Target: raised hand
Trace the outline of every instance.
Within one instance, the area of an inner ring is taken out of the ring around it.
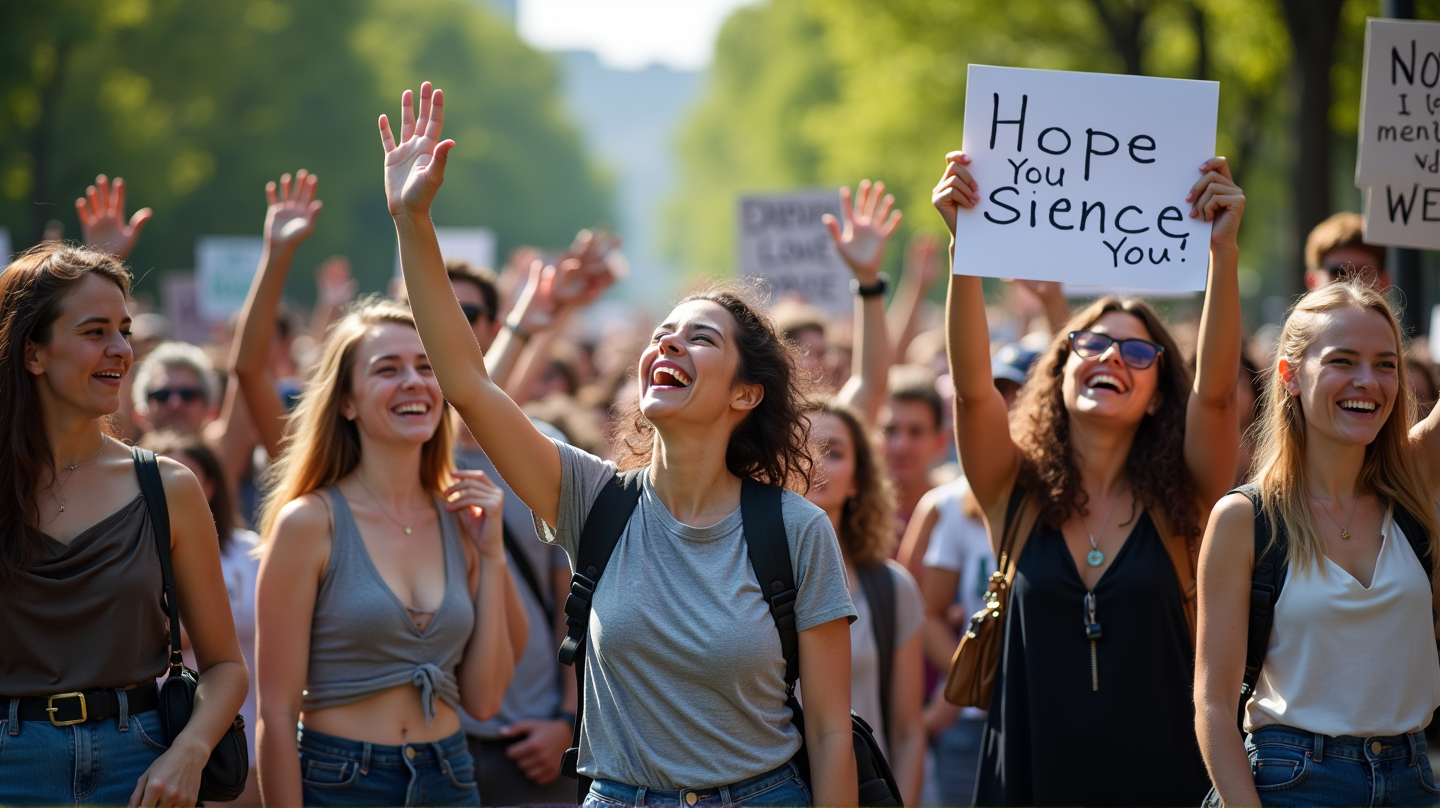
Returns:
[[[281,248],[293,249],[309,237],[313,229],[314,221],[324,203],[314,197],[319,178],[302,168],[293,178],[287,173],[282,175],[278,189],[276,183],[270,182],[266,184],[267,212],[263,233],[267,246],[272,249]]]
[[[980,201],[978,185],[967,169],[971,159],[963,152],[956,151],[946,154],[946,169],[939,182],[932,192],[932,204],[942,216],[952,236],[955,232],[956,220],[960,209],[971,209]]]
[[[933,234],[920,232],[913,235],[907,248],[905,267],[905,273],[914,273],[916,280],[922,288],[928,288],[938,277],[942,266],[939,260],[940,244],[938,240]]]
[[[106,252],[123,261],[132,251],[145,225],[153,215],[149,207],[137,210],[127,223],[125,217],[125,185],[123,179],[118,177],[111,183],[104,174],[97,176],[95,184],[87,187],[86,196],[76,200],[76,207],[86,245]]]
[[[1199,169],[1203,176],[1193,185],[1185,201],[1192,203],[1190,217],[1213,223],[1211,242],[1213,247],[1236,249],[1239,222],[1243,214],[1246,200],[1244,193],[1233,180],[1226,157],[1213,157],[1205,162]]]
[[[379,117],[379,127],[385,154],[385,187],[388,207],[393,217],[406,213],[428,215],[431,203],[442,182],[449,151],[455,145],[453,140],[440,141],[443,124],[443,93],[428,82],[422,83],[418,119],[415,114],[412,91],[406,90],[402,95],[402,123],[400,140],[397,145],[386,114]]]
[[[504,553],[502,512],[504,501],[504,492],[481,471],[467,470],[458,470],[452,473],[456,480],[445,492],[447,510],[458,513],[466,534],[476,546],[486,560],[504,560]]]
[[[870,283],[876,279],[886,243],[900,223],[902,215],[898,210],[892,211],[894,195],[882,195],[885,187],[883,182],[870,183],[869,179],[860,181],[854,205],[848,186],[840,189],[843,225],[832,215],[826,214],[821,218],[831,235],[838,253],[861,283]]]
[[[344,255],[334,255],[325,260],[316,271],[317,304],[337,310],[354,298],[358,292],[358,283],[352,278],[350,261]]]

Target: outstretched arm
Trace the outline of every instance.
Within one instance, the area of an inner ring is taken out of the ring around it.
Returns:
[[[1420,455],[1422,467],[1428,471],[1432,499],[1440,500],[1440,405],[1433,408],[1427,417],[1413,426],[1410,433],[1411,439]],[[1437,592],[1437,603],[1440,603],[1440,592]],[[1440,334],[1433,337],[1440,340]]]
[[[326,259],[316,271],[317,300],[311,316],[310,334],[318,342],[323,343],[329,327],[334,321],[342,308],[358,294],[358,284],[351,275],[351,266],[348,258],[342,255],[333,255]]]
[[[1213,222],[1210,244],[1211,257],[1197,349],[1197,371],[1187,408],[1185,456],[1204,507],[1209,508],[1231,488],[1240,441],[1235,388],[1236,373],[1240,365],[1242,336],[1240,296],[1238,286],[1238,251],[1236,239],[1245,204],[1244,192],[1234,183],[1225,157],[1214,157],[1201,166],[1202,177],[1191,190],[1186,200],[1192,203],[1191,218],[1198,222]]]
[[[266,185],[268,207],[264,228],[264,248],[256,275],[240,315],[237,340],[232,350],[231,367],[264,447],[272,458],[278,457],[288,414],[271,378],[269,358],[281,296],[296,248],[309,236],[322,203],[314,197],[319,178],[302,169],[292,179],[290,174],[282,175],[279,188],[272,182]]]
[[[95,184],[87,188],[86,196],[76,200],[76,207],[81,226],[84,241],[87,246],[105,251],[123,262],[132,251],[145,225],[153,215],[149,207],[138,210],[127,222],[125,218],[125,182],[117,176],[112,185],[103,174],[97,176]]]
[[[408,90],[402,95],[402,127],[398,143],[384,114],[378,121],[385,154],[385,188],[388,207],[396,226],[402,268],[418,330],[443,392],[503,477],[532,511],[551,524],[557,520],[561,474],[559,451],[489,377],[483,355],[449,283],[430,213],[431,204],[441,184],[452,141],[439,139],[443,128],[443,93],[426,82],[422,85],[418,118],[413,108],[413,94]]]
[[[1007,495],[1019,470],[1019,450],[1011,438],[1005,401],[993,383],[988,330],[981,277],[951,274],[947,305],[947,347],[954,389],[955,433],[962,464],[977,500],[988,514]],[[954,241],[955,223],[961,209],[969,210],[980,200],[978,185],[968,171],[969,157],[961,152],[948,153],[946,170],[932,194],[932,201],[951,231],[951,260],[959,247]]]
[[[894,363],[903,363],[910,344],[918,330],[920,315],[926,292],[937,278],[941,267],[939,258],[940,248],[939,240],[930,233],[917,233],[910,239],[901,276],[887,313],[887,331],[892,342],[891,353]]]
[[[876,283],[886,244],[903,217],[899,210],[892,211],[894,195],[883,195],[884,183],[861,180],[857,190],[857,198],[853,205],[848,187],[840,189],[842,222],[826,213],[822,220],[831,234],[837,252],[848,266],[859,284],[865,286]],[[855,330],[859,336],[859,350],[853,352],[852,374],[835,398],[839,403],[856,407],[872,425],[884,401],[891,356],[887,338],[883,295],[855,296]]]

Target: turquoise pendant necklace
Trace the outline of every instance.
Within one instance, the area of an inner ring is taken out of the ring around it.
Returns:
[[[1082,517],[1082,527],[1086,527],[1087,533],[1092,549],[1086,556],[1087,564],[1092,567],[1098,567],[1104,563],[1106,557],[1104,553],[1098,549],[1098,545],[1095,535],[1090,533]],[[1105,516],[1099,531],[1102,535],[1115,506],[1118,501],[1118,495],[1112,502],[1112,503]]]

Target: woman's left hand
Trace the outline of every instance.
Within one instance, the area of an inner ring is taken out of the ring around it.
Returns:
[[[1211,238],[1211,247],[1236,249],[1239,222],[1243,213],[1246,201],[1244,193],[1234,181],[1226,157],[1213,157],[1199,167],[1203,177],[1195,183],[1185,200],[1192,204],[1190,217],[1213,223]]]
[[[129,800],[129,808],[178,808],[196,805],[203,770],[209,758],[209,751],[182,744],[178,738],[177,743],[155,760],[140,778]]]
[[[458,470],[453,473],[457,482],[445,490],[447,509],[453,512],[459,512],[461,521],[469,537],[486,560],[504,560],[503,523],[502,519],[504,492],[481,471],[471,470]]]

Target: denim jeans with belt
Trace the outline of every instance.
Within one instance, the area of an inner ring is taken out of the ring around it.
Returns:
[[[298,739],[304,805],[312,806],[480,806],[472,759],[464,735],[461,731],[437,742],[384,745],[351,740],[307,729],[301,726]]]
[[[813,797],[792,763],[786,764],[769,772],[728,785],[698,789],[664,790],[633,786],[607,780],[595,780],[583,804],[583,808],[610,808],[614,806],[679,806],[683,808],[694,808],[698,806],[754,806],[810,806]]]
[[[46,721],[20,721],[17,714],[18,700],[0,700],[0,805],[50,805],[67,804],[126,805],[141,776],[168,747],[161,741],[163,734],[157,709],[130,714],[124,690],[120,690],[119,715],[58,727]]]
[[[1423,732],[1381,737],[1325,736],[1285,726],[1270,725],[1257,728],[1246,740],[1255,785],[1263,806],[1302,806],[1325,805],[1364,806],[1430,806],[1440,803],[1440,790],[1435,787]]]

